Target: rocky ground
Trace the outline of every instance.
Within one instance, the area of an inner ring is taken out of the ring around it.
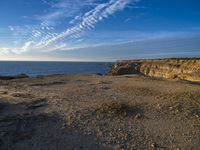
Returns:
[[[83,75],[59,75],[55,76],[7,80],[0,80],[0,150],[59,150],[100,149],[137,149],[141,150],[145,149],[154,150],[199,150],[200,144],[200,84],[182,81],[156,79],[140,76],[113,76]]]

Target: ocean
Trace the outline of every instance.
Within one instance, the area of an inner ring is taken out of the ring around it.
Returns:
[[[109,70],[112,63],[108,62],[45,62],[17,61],[0,61],[0,75],[15,75],[23,73],[28,75],[31,76],[43,75],[60,74],[90,74],[97,73],[106,74]]]

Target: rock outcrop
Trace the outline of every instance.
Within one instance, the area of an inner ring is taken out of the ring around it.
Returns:
[[[0,80],[9,80],[16,79],[29,78],[29,76],[25,74],[17,74],[19,75],[9,76],[0,76]]]
[[[152,77],[158,77],[172,79],[176,79],[192,81],[200,81],[200,59],[194,59],[190,58],[192,59],[168,59],[148,60],[138,60],[120,61],[116,62],[112,67],[111,71],[108,73],[111,75],[117,75],[136,74],[141,74]]]

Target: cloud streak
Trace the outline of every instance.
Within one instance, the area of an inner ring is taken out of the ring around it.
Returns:
[[[79,36],[80,33],[86,30],[90,30],[93,29],[98,22],[103,20],[103,19],[107,18],[111,15],[115,13],[116,11],[124,9],[127,4],[130,3],[131,0],[112,0],[107,3],[100,4],[97,6],[92,10],[84,14],[85,15],[81,18],[81,22],[74,26],[59,34],[39,43],[37,46],[40,47],[45,47],[56,42],[56,41],[61,40],[64,38],[74,36]]]
[[[46,14],[38,16],[36,16],[36,20],[37,19],[49,25],[55,25],[61,22],[62,22],[63,19],[70,17],[72,17],[81,11],[82,8],[86,6],[90,6],[95,5],[97,0],[72,0],[74,1],[68,0],[58,0],[57,2],[51,1],[43,0],[44,3],[48,4],[51,8],[50,12]]]
[[[72,23],[76,22],[74,25],[59,33],[53,32],[54,30],[53,26],[49,26],[49,22],[54,21],[55,21],[55,18],[58,18],[63,16],[67,8],[71,5],[69,0],[65,0],[60,2],[56,4],[51,4],[53,8],[54,7],[59,8],[62,10],[52,12],[52,13],[40,17],[41,21],[42,19],[41,25],[33,29],[31,35],[21,48],[15,49],[10,51],[21,53],[31,50],[45,50],[49,51],[56,50],[61,48],[65,48],[65,50],[67,45],[62,42],[67,39],[77,39],[81,37],[81,35],[87,31],[94,29],[97,23],[105,19],[119,11],[123,10],[127,5],[131,3],[135,3],[140,0],[108,0],[108,1],[104,3],[100,3],[98,4],[94,2],[97,0],[86,0],[84,4],[85,5],[89,5],[93,6],[93,8],[83,14],[75,16],[72,20]],[[77,2],[81,2],[80,0],[76,0]],[[6,49],[7,52],[10,49]],[[67,17],[69,17],[68,14]],[[10,30],[12,30],[11,27]]]

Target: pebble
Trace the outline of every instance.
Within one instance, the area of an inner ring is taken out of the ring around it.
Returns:
[[[6,91],[0,91],[0,94],[8,94],[8,92]]]
[[[159,104],[157,104],[157,108],[160,109],[161,109],[161,105]]]
[[[134,118],[137,119],[141,118],[141,114],[139,113],[137,113]]]
[[[157,144],[156,143],[152,143],[151,146],[152,148],[156,148],[157,146]]]

